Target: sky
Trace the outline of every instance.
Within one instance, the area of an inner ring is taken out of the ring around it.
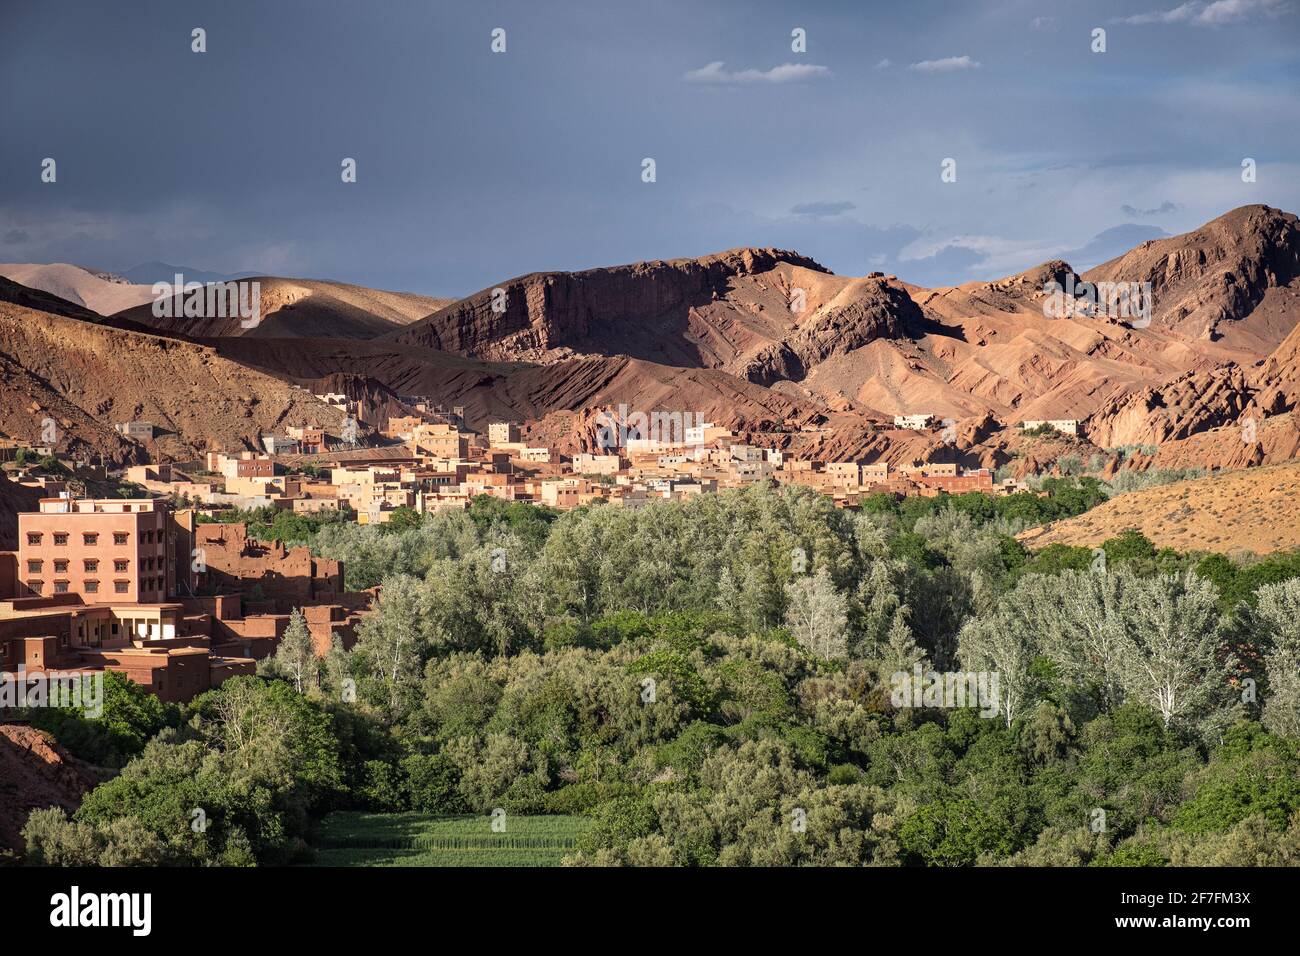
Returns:
[[[462,296],[530,271],[579,269],[758,245],[795,250],[844,275],[882,270],[923,286],[992,279],[1059,257],[1081,270],[1156,236],[1187,231],[1241,204],[1263,203],[1300,213],[1300,0],[849,2],[551,0],[547,2],[399,0],[136,0],[0,0],[0,262],[66,262],[118,272],[154,260],[206,270],[322,278],[441,296]],[[343,159],[356,160],[356,182],[342,182]],[[56,160],[56,182],[41,182],[45,158]],[[206,32],[206,53],[192,51],[194,28]],[[1241,181],[1245,158],[1256,160],[1255,182]],[[955,182],[941,177],[945,159],[955,160]],[[1096,29],[1105,30],[1105,52],[1093,52]],[[496,29],[504,30],[505,52],[491,49]],[[654,159],[654,182],[644,181],[645,159]]]

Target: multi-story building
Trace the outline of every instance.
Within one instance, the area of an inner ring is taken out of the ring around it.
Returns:
[[[408,440],[416,449],[434,457],[449,458],[465,458],[469,452],[469,436],[453,425],[443,423],[421,424],[413,430]]]
[[[162,602],[175,585],[175,553],[169,549],[167,505],[151,499],[76,499],[64,497],[41,500],[38,513],[19,514],[18,579],[28,595],[79,594],[87,603],[126,604]]]
[[[494,447],[499,445],[516,443],[520,442],[520,431],[518,425],[513,422],[491,422],[488,429],[489,445]]]

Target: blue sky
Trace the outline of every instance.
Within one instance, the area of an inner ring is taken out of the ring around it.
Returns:
[[[430,0],[103,3],[98,0],[0,0],[0,261],[67,261],[116,271],[156,259],[221,272],[249,271],[326,278],[438,295],[462,295],[524,272],[696,255],[745,244],[792,248],[845,275],[882,269],[927,286],[994,277],[1061,256],[1083,269],[1154,235],[1184,231],[1239,205],[1256,201],[1300,212],[1300,0],[881,3],[678,2],[434,2]],[[44,157],[58,160],[58,182],[39,182]],[[358,160],[357,183],[340,182],[342,158]],[[207,30],[207,53],[190,52],[193,27]],[[1241,182],[1242,158],[1258,161],[1257,182]],[[940,162],[956,159],[957,182],[940,182]],[[1107,52],[1091,53],[1091,31],[1106,29]],[[491,30],[506,29],[506,53],[491,52]],[[644,157],[655,158],[657,182],[641,182]],[[791,51],[793,29],[806,30],[807,52]]]

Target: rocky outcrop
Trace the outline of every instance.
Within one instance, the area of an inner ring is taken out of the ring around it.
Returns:
[[[1109,400],[1086,421],[1085,429],[1088,439],[1097,447],[1112,448],[1129,445],[1148,445],[1186,438],[1197,433],[1235,423],[1241,419],[1250,405],[1253,392],[1245,372],[1234,363],[1207,371],[1189,372],[1169,382],[1143,388],[1134,393]]]
[[[1261,365],[1252,375],[1256,391],[1255,403],[1263,415],[1273,415],[1295,409],[1300,403],[1300,324],[1297,324],[1287,338]]]
[[[916,328],[924,320],[921,311],[907,293],[898,286],[880,278],[870,279],[845,302],[834,301],[800,325],[781,341],[762,350],[745,365],[741,374],[750,381],[767,386],[779,380],[801,381],[810,369],[832,356],[846,354],[877,339],[902,337],[908,328]]]
[[[1151,282],[1156,325],[1211,339],[1221,334],[1220,325],[1244,319],[1260,303],[1269,289],[1288,285],[1300,278],[1300,223],[1294,215],[1261,204],[1237,208],[1194,231],[1167,239],[1146,241],[1128,253],[1086,272],[1083,277],[1092,282]]]
[[[709,317],[696,314],[727,298],[730,282],[773,270],[780,263],[826,273],[819,264],[796,253],[773,249],[739,249],[700,258],[649,262],[570,273],[533,273],[486,289],[436,313],[389,338],[393,340],[477,358],[501,361],[541,361],[561,359],[582,353],[606,355],[624,354],[647,360],[692,367],[714,366],[709,340],[720,333]]]
[[[50,736],[29,726],[18,724],[0,725],[0,849],[23,850],[21,830],[32,810],[56,806],[72,812],[97,781],[89,770],[69,756]]]

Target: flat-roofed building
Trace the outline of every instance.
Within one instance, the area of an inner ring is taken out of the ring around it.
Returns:
[[[578,474],[611,475],[625,467],[624,460],[618,455],[603,455],[580,453],[573,457],[572,466],[574,472]]]
[[[489,445],[494,447],[499,445],[516,443],[520,442],[520,428],[515,422],[490,422],[488,429]]]
[[[115,430],[120,434],[130,439],[141,441],[151,441],[154,436],[154,426],[151,422],[141,421],[133,421],[114,424]]]
[[[174,586],[175,554],[169,547],[169,515],[166,503],[152,499],[76,499],[64,497],[41,500],[38,512],[19,514],[18,579],[28,594],[46,596],[65,594],[80,595],[86,603],[130,604],[162,601]]]
[[[1058,419],[1060,420],[1026,420],[1021,423],[1022,430],[1033,430],[1046,425],[1058,433],[1074,436],[1078,436],[1079,420]]]

